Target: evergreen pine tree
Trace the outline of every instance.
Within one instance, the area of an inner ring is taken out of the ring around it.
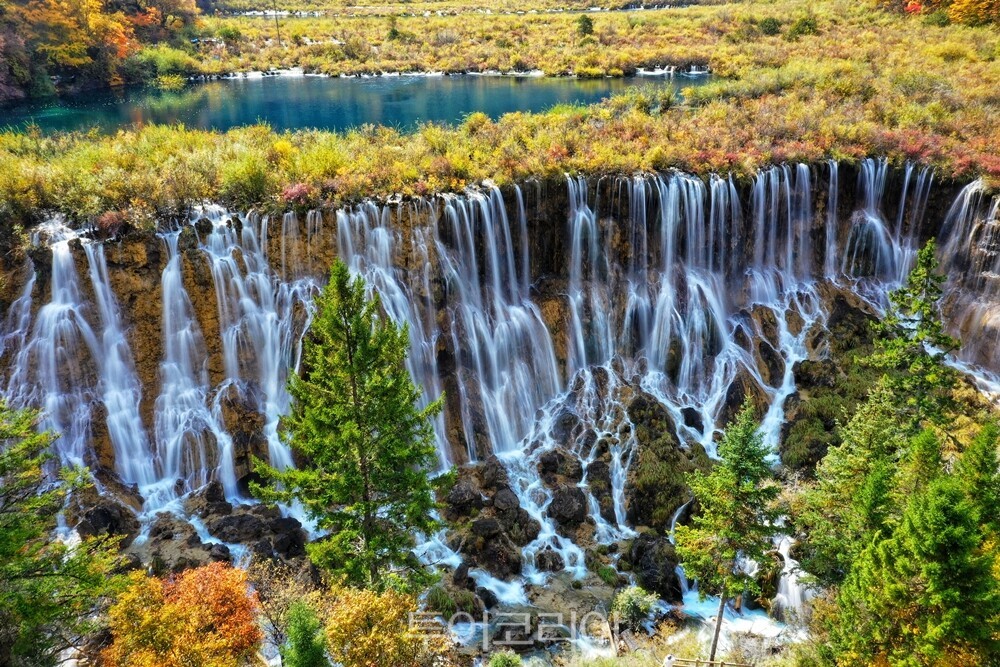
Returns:
[[[1000,440],[1000,428],[994,423],[989,423],[979,432],[962,454],[956,466],[955,474],[961,480],[969,498],[978,507],[980,517],[988,536],[996,540],[1000,535],[1000,462],[998,458],[997,447]]]
[[[252,485],[253,492],[268,502],[300,503],[328,536],[307,546],[309,557],[318,566],[357,585],[379,588],[388,585],[390,571],[405,570],[412,585],[420,585],[425,574],[411,553],[416,531],[429,532],[435,528],[432,470],[437,461],[430,419],[442,409],[440,399],[423,409],[418,408],[420,390],[413,384],[404,365],[409,340],[406,327],[397,325],[381,313],[378,295],[367,298],[363,278],[352,279],[345,263],[336,262],[329,283],[317,300],[315,319],[304,343],[302,375],[291,377],[289,388],[294,401],[283,431],[285,439],[305,464],[299,469],[278,470],[258,460],[255,469],[266,483]]]
[[[881,664],[907,666],[950,664],[995,664],[1000,657],[1000,644],[997,639],[1000,616],[1000,588],[993,575],[994,557],[983,550],[984,542],[979,523],[979,513],[956,477],[944,474],[932,481],[924,491],[913,496],[898,527],[888,539],[873,541],[860,555],[838,595],[839,618],[830,630],[842,664]]]
[[[101,537],[89,539],[75,545],[68,545],[54,538],[57,514],[61,510],[67,493],[85,486],[88,482],[84,470],[64,470],[62,484],[53,485],[43,472],[50,455],[51,434],[35,431],[38,413],[30,410],[14,411],[0,401],[0,665],[55,665],[61,651],[81,645],[85,636],[99,627],[98,612],[111,595],[125,583],[121,578],[112,574],[120,564],[117,553],[118,540]]]
[[[707,474],[697,471],[689,477],[689,484],[701,511],[693,518],[693,526],[678,526],[676,530],[677,552],[687,574],[698,580],[700,594],[714,593],[720,596],[719,614],[709,660],[714,660],[724,608],[729,597],[744,592],[759,593],[759,584],[739,564],[743,558],[763,563],[772,545],[771,540],[777,515],[773,503],[779,492],[779,487],[772,482],[772,472],[767,460],[770,451],[764,443],[754,416],[753,406],[747,401],[734,421],[726,429],[718,450],[721,461]]]
[[[286,667],[329,667],[330,663],[326,656],[322,624],[312,608],[305,602],[300,600],[292,604],[288,612],[287,643],[281,648],[282,664]]]
[[[899,455],[908,446],[905,431],[898,418],[896,399],[884,378],[875,385],[868,398],[846,424],[840,427],[842,442],[830,449],[817,467],[815,483],[806,488],[796,508],[795,521],[798,530],[809,537],[800,546],[800,565],[822,585],[829,586],[841,583],[860,552],[876,532],[884,530],[893,510],[892,497]]]
[[[938,273],[938,263],[935,255],[936,247],[932,239],[918,253],[915,266],[909,274],[905,285],[890,294],[890,305],[883,320],[875,326],[876,331],[875,350],[870,359],[872,365],[887,371],[891,387],[896,395],[902,414],[906,415],[913,429],[923,421],[939,426],[947,425],[949,412],[955,408],[950,394],[957,381],[958,373],[944,363],[945,355],[957,349],[958,341],[945,333],[940,313],[940,305],[945,277]]]

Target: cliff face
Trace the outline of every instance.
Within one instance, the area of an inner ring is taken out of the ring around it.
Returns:
[[[674,510],[687,499],[681,476],[713,451],[717,431],[749,396],[758,409],[768,436],[777,445],[802,362],[823,360],[831,352],[831,332],[864,328],[925,238],[941,236],[944,264],[952,273],[947,315],[970,344],[969,359],[993,367],[993,349],[977,340],[998,330],[988,316],[969,316],[971,302],[993,304],[995,201],[953,184],[937,184],[925,169],[894,170],[869,160],[857,170],[832,164],[775,167],[747,183],[678,175],[531,182],[503,191],[495,188],[427,200],[269,218],[206,208],[189,221],[98,243],[53,224],[42,230],[27,257],[5,259],[4,391],[12,403],[43,406],[64,462],[82,461],[106,472],[104,486],[133,485],[144,512],[151,512],[216,480],[226,501],[244,495],[251,454],[284,466],[295,463],[278,435],[279,417],[288,410],[287,375],[294,370],[316,293],[335,257],[341,257],[380,294],[386,313],[409,326],[411,351],[407,366],[429,401],[444,392],[446,409],[435,425],[442,467],[502,457],[506,480],[475,483],[495,494],[509,489],[496,531],[463,544],[492,544],[504,554],[523,548],[528,567],[583,567],[583,557],[545,531],[523,533],[524,526],[540,522],[579,543],[615,541],[640,524],[667,530]]]

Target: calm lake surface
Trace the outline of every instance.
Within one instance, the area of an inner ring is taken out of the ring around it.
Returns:
[[[370,123],[410,129],[423,122],[455,123],[471,112],[481,111],[495,118],[512,111],[540,111],[562,103],[592,103],[636,85],[671,86],[678,89],[705,82],[706,76],[652,76],[617,79],[582,80],[566,78],[477,76],[391,76],[367,78],[330,78],[287,75],[239,78],[194,84],[175,94],[146,89],[95,92],[65,99],[0,108],[0,126],[22,128],[28,123],[35,123],[44,131],[84,130],[94,128],[107,132],[135,125],[179,123],[198,128],[220,130],[265,121],[278,130],[304,128],[343,130]]]

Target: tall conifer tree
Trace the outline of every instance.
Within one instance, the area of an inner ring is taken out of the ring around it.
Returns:
[[[361,586],[383,588],[391,571],[404,571],[412,584],[420,584],[423,572],[411,553],[415,532],[435,529],[432,470],[437,462],[431,419],[442,409],[440,399],[422,409],[418,407],[420,393],[405,368],[408,343],[407,330],[382,314],[378,295],[368,299],[363,278],[351,278],[347,265],[338,261],[332,270],[329,284],[318,298],[316,316],[304,344],[302,374],[291,378],[289,387],[294,403],[284,425],[284,438],[304,463],[300,469],[278,470],[258,460],[256,468],[267,484],[252,484],[252,491],[268,502],[300,503],[328,536],[307,546],[310,559],[318,566]]]

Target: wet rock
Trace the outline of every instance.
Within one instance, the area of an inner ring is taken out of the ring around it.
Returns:
[[[563,557],[557,552],[550,547],[547,547],[535,555],[535,565],[538,570],[545,572],[558,572],[565,569],[565,563]]]
[[[252,474],[252,458],[256,457],[266,461],[269,457],[268,443],[264,435],[265,417],[257,408],[264,403],[264,396],[256,384],[241,381],[226,385],[218,399],[223,424],[232,439],[235,472],[237,479],[243,480]]]
[[[498,605],[499,601],[496,595],[489,589],[483,587],[479,587],[475,589],[476,596],[482,601],[486,609],[490,609],[495,607]]]
[[[780,386],[783,382],[785,370],[785,362],[783,358],[771,344],[764,340],[760,340],[757,344],[757,367],[763,381],[769,386],[776,387]]]
[[[469,574],[469,564],[463,561],[456,569],[452,576],[452,583],[457,587],[462,589],[475,590],[475,582]]]
[[[668,602],[674,603],[681,601],[681,588],[676,569],[678,563],[673,546],[667,538],[648,534],[641,534],[632,541],[626,557],[639,584],[647,590],[655,593]]]
[[[707,458],[701,446],[694,441],[683,447],[678,439],[672,418],[665,408],[651,396],[640,392],[629,405],[629,415],[634,424],[638,451],[630,468],[625,486],[625,503],[626,517],[630,525],[652,527],[666,533],[673,513],[690,495],[685,482],[686,474],[706,464]]]
[[[825,295],[829,300],[827,326],[831,350],[835,353],[843,352],[870,343],[872,339],[872,325],[877,319],[868,306],[856,295],[842,291],[838,291],[831,296]]]
[[[208,519],[205,523],[207,529],[213,536],[225,542],[247,544],[255,542],[265,535],[267,525],[261,518],[249,513],[240,512]]]
[[[195,228],[199,235],[203,237],[209,235],[213,229],[213,224],[208,218],[202,217],[195,222]]]
[[[157,516],[150,528],[148,539],[140,545],[132,545],[130,552],[137,556],[141,562],[149,564],[154,573],[159,575],[204,565],[224,557],[225,553],[222,549],[214,548],[220,545],[207,545],[202,543],[193,527],[184,520],[170,514],[164,513]]]
[[[482,484],[484,490],[495,490],[509,484],[509,479],[506,469],[496,456],[489,456],[483,463],[480,468],[480,477]]]
[[[568,408],[563,408],[555,418],[549,433],[555,442],[564,445],[570,443],[578,434],[582,427],[579,417],[572,411]]]
[[[502,533],[484,542],[478,560],[478,565],[500,579],[508,580],[513,576],[521,574],[523,565],[521,549]]]
[[[835,386],[838,372],[836,364],[831,359],[807,360],[799,361],[793,368],[796,386],[802,389],[808,389],[820,387],[831,388]]]
[[[233,507],[226,499],[222,484],[218,480],[214,480],[191,494],[184,500],[184,508],[186,512],[204,518],[226,516],[232,513]]]
[[[127,548],[139,533],[140,523],[134,511],[112,495],[99,495],[94,487],[73,493],[68,510],[68,517],[81,536],[85,538],[102,535],[121,536],[121,548]]]
[[[229,547],[223,544],[211,544],[208,549],[208,555],[210,560],[220,562],[231,562],[231,553]]]
[[[107,426],[107,410],[103,403],[97,401],[93,406],[91,412],[91,437],[93,461],[91,468],[110,470],[115,470],[115,454],[114,449]]]
[[[537,520],[533,519],[527,511],[522,508],[518,508],[514,518],[504,524],[504,528],[507,534],[513,542],[519,546],[525,546],[535,540],[538,536],[542,527]]]
[[[472,531],[474,535],[484,538],[491,538],[501,533],[502,528],[499,522],[493,518],[482,518],[472,522]]]
[[[484,505],[483,496],[474,478],[468,472],[463,472],[448,492],[445,499],[445,514],[447,518],[453,521],[459,517],[468,516],[481,509]]]
[[[493,507],[498,513],[502,513],[518,509],[520,505],[519,501],[515,493],[508,487],[504,487],[497,491],[493,499]]]
[[[555,491],[550,504],[547,509],[547,514],[556,521],[559,526],[565,528],[574,528],[580,525],[587,517],[587,506],[586,495],[581,488],[573,486],[563,486]]]
[[[574,482],[579,482],[583,475],[582,465],[578,457],[572,453],[562,448],[557,448],[545,452],[539,459],[539,470],[544,480],[551,485],[555,485],[560,478]]]
[[[616,519],[614,509],[613,491],[610,467],[608,463],[602,460],[597,460],[589,464],[587,468],[587,482],[590,491],[599,505],[601,517],[610,523],[615,523]]]
[[[302,558],[306,553],[305,548],[307,537],[299,521],[289,517],[280,517],[271,521],[270,530],[274,536],[272,540],[273,549],[276,554],[286,559]]]
[[[137,513],[143,511],[144,499],[140,493],[137,484],[126,484],[114,470],[98,468],[92,471],[96,484],[97,489],[102,495],[111,497]]]
[[[718,419],[719,425],[723,427],[732,422],[741,410],[745,400],[749,399],[755,410],[755,419],[762,419],[767,410],[769,403],[769,399],[766,392],[745,368],[741,368],[727,390],[721,411]]]
[[[762,305],[756,305],[749,312],[750,319],[754,322],[755,328],[762,338],[770,344],[772,348],[778,348],[780,345],[780,338],[777,317],[772,309]]]
[[[692,407],[686,407],[681,410],[681,412],[684,424],[689,427],[699,432],[704,432],[704,422],[700,411]]]

